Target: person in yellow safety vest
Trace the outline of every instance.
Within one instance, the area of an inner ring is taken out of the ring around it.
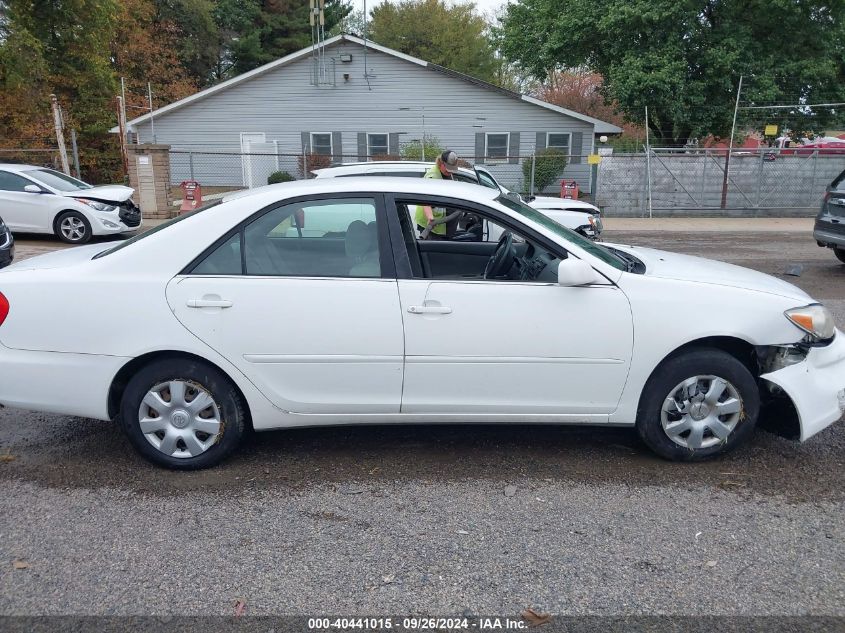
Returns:
[[[424,178],[455,180],[453,174],[458,171],[458,157],[454,151],[446,150],[437,157],[435,164],[425,172]],[[416,207],[415,221],[421,234],[432,222],[446,217],[447,209],[420,205]],[[433,224],[426,239],[447,239],[447,228],[445,223]]]

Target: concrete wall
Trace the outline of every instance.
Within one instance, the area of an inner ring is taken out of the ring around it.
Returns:
[[[761,155],[737,152],[731,157],[726,208],[740,210],[737,215],[813,215],[818,209],[826,187],[845,167],[845,155],[778,155],[775,160],[763,160]],[[717,152],[708,154],[656,152],[650,160],[652,209],[655,215],[725,215],[725,211],[720,208],[724,175],[725,155]],[[598,172],[598,203],[609,216],[642,216],[648,213],[647,187],[648,181],[646,154],[604,156]]]

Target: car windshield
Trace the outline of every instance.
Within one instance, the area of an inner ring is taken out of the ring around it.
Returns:
[[[151,229],[136,235],[119,243],[112,247],[98,253],[91,258],[98,259],[109,255],[148,237],[196,214],[197,213],[222,203],[222,199],[218,199],[213,201],[194,210],[178,216],[163,223]]]
[[[92,185],[86,183],[57,171],[50,169],[44,168],[25,171],[23,173],[59,191],[74,191],[87,189],[91,189]]]
[[[594,242],[559,224],[544,214],[522,202],[503,195],[496,198],[497,202],[520,214],[550,230],[566,241],[579,247],[609,265],[620,270],[628,270],[628,263],[608,249]]]

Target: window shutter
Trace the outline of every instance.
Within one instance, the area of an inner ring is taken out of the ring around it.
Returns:
[[[485,152],[485,134],[480,132],[475,134],[475,164],[484,164]]]
[[[367,133],[363,132],[357,133],[358,157],[358,161],[366,161],[368,157],[368,152]]]
[[[579,164],[582,162],[583,144],[583,132],[575,132],[571,134],[571,146],[570,151],[571,155],[570,162],[572,164]]]
[[[520,132],[511,132],[510,134],[508,154],[510,155],[508,160],[509,164],[519,164],[520,148]]]
[[[301,137],[302,153],[310,153],[311,150],[310,145],[310,132],[301,132]]]
[[[399,133],[389,133],[388,138],[388,153],[393,156],[399,156]]]
[[[546,148],[547,134],[546,132],[536,132],[536,144],[535,151],[539,151]]]
[[[342,143],[342,132],[332,132],[332,160],[336,162],[342,162],[343,158]]]

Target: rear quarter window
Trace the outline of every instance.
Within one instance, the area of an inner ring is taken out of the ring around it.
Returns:
[[[840,175],[835,178],[831,185],[831,190],[840,193],[845,193],[845,170]]]

